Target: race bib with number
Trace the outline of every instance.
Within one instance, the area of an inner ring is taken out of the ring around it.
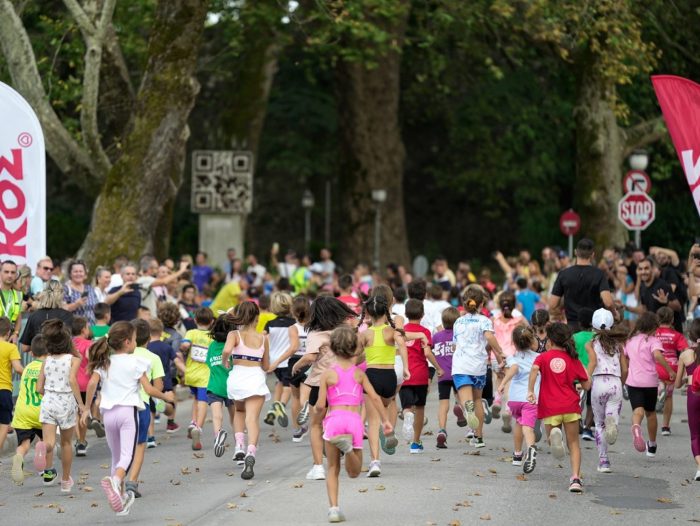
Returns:
[[[191,360],[201,363],[206,363],[207,356],[208,352],[208,348],[196,345],[192,345],[190,353]]]

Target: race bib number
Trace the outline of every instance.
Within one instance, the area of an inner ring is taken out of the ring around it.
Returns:
[[[192,345],[191,349],[190,354],[192,360],[201,363],[206,363],[207,356],[208,352],[208,348],[196,345]]]

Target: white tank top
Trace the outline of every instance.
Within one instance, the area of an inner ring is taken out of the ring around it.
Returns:
[[[45,389],[48,392],[63,393],[71,393],[72,391],[70,384],[70,376],[71,364],[73,356],[69,354],[64,354],[60,355],[47,355],[44,366],[45,384]]]
[[[595,352],[597,361],[595,370],[593,372],[593,376],[600,375],[613,375],[621,378],[621,372],[619,352],[616,353],[612,356],[606,353],[599,341],[596,338],[593,342],[593,348]]]

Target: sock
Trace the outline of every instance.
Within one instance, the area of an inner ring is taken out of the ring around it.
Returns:
[[[255,445],[249,444],[247,450],[247,455],[250,455],[254,457],[256,454],[256,449],[257,449]]]
[[[174,419],[168,419],[167,422],[168,425],[173,424],[175,423]]]
[[[245,442],[245,433],[241,432],[237,432],[236,434],[235,432],[235,437],[236,447],[242,449],[243,449]]]
[[[514,454],[514,456],[522,456],[523,452],[521,451],[515,451]]]
[[[655,441],[648,441],[648,445],[652,447],[657,445]]]

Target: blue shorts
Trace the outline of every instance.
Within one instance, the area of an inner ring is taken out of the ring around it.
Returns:
[[[486,384],[487,376],[485,375],[475,375],[457,374],[453,374],[453,380],[455,388],[458,390],[462,387],[466,386],[469,387],[473,387],[474,389],[483,390]]]
[[[137,440],[137,444],[142,444],[147,442],[148,434],[148,429],[150,424],[151,418],[151,412],[150,407],[147,406],[146,409],[140,410],[138,412],[138,425]]]
[[[233,400],[226,397],[222,397],[211,392],[207,390],[207,401],[209,405],[216,403],[221,403],[227,408],[233,405]]]
[[[197,401],[202,402],[206,402],[208,401],[207,396],[207,389],[204,387],[190,387],[190,391],[193,396],[195,396],[196,400]]]

